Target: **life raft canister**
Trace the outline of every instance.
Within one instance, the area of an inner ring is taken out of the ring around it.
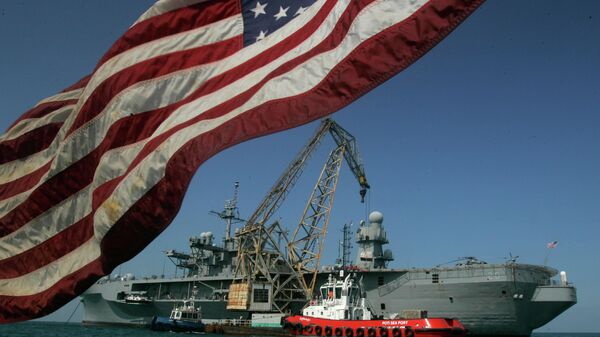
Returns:
[[[335,335],[339,337],[342,336],[343,332],[342,328],[338,327],[335,330]]]
[[[376,337],[376,332],[375,328],[369,328],[367,333],[368,335],[368,337]]]
[[[325,331],[325,335],[329,337],[332,336],[332,328],[328,326],[326,326],[324,330]]]
[[[316,326],[315,329],[315,333],[317,336],[321,336],[323,331],[321,326]]]
[[[349,327],[345,329],[345,335],[348,337],[352,337],[354,333],[353,334],[353,329]]]
[[[399,337],[401,336],[401,332],[399,328],[398,329],[397,327],[392,329],[392,336],[395,337]]]
[[[388,337],[388,329],[384,327],[381,327],[380,330],[380,336],[383,337]]]

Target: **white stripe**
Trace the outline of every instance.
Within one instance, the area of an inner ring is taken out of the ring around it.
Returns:
[[[81,106],[101,83],[111,76],[129,67],[150,59],[180,51],[188,50],[208,45],[238,36],[243,33],[243,25],[241,13],[239,14],[195,29],[175,34],[140,45],[114,57],[106,62],[98,69],[94,73],[81,97],[80,104]]]
[[[21,253],[38,245],[53,236],[57,233],[69,227],[80,220],[91,212],[91,190],[89,186],[74,195],[28,223],[28,224],[0,239],[0,259],[6,259]]]
[[[44,103],[61,101],[78,99],[80,95],[83,91],[83,87],[78,89],[73,90],[66,92],[57,94],[44,99],[38,102],[35,106],[36,107]]]
[[[388,0],[375,2],[359,14],[340,46],[330,52],[319,55],[288,73],[271,80],[248,102],[243,106],[219,118],[211,120],[205,120],[177,132],[164,142],[138,165],[119,185],[112,196],[99,208],[94,217],[95,234],[98,242],[122,215],[164,176],[167,160],[177,152],[187,141],[212,130],[221,125],[242,114],[247,110],[267,102],[285,97],[294,96],[307,91],[320,82],[335,65],[363,42],[380,31],[404,19],[412,13],[418,6],[405,7],[402,0]],[[53,276],[56,269],[65,269],[62,277],[67,276],[70,265],[51,266],[49,272],[52,277],[44,277],[42,272],[46,267],[34,272],[42,281],[37,288],[30,288],[21,292],[21,294],[32,294],[45,290],[58,280]],[[78,253],[80,257],[79,263],[84,265],[94,260],[98,255]],[[11,284],[1,285],[8,288],[18,290],[21,279],[29,275],[9,280]],[[306,74],[311,68],[313,72],[310,83],[294,80],[301,76],[306,79]],[[193,104],[189,104],[182,108],[182,113],[186,113],[188,109],[194,109]],[[404,9],[402,13],[398,13],[399,7]],[[69,264],[73,261],[66,259]],[[322,71],[313,71],[317,69]]]
[[[54,261],[43,268],[34,271],[25,275],[10,279],[0,279],[0,296],[24,296],[33,295],[39,292],[46,290],[66,276],[82,268],[100,256],[100,247],[99,243],[93,238],[68,254]]]
[[[52,160],[51,155],[55,151],[52,143],[49,147],[42,151],[23,158],[0,165],[0,184],[5,184],[26,176],[32,173],[48,163],[48,161]]]
[[[139,18],[132,26],[132,27],[141,22],[149,19],[156,16],[181,8],[208,1],[209,0],[159,0],[143,14]]]
[[[0,218],[4,217],[4,216],[15,208],[21,203],[25,200],[26,200],[30,193],[29,191],[26,191],[4,200],[0,202]]]
[[[0,142],[2,142],[20,137],[21,136],[26,133],[46,125],[53,123],[57,123],[64,122],[73,110],[76,104],[72,104],[63,107],[52,112],[40,118],[33,118],[21,120],[20,122],[0,137]]]

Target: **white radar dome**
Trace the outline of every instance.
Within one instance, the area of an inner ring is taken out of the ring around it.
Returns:
[[[383,215],[381,212],[377,211],[373,211],[369,216],[369,222],[371,223],[375,223],[382,224],[383,220]]]

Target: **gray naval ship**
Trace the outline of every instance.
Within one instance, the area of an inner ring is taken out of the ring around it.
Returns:
[[[387,267],[393,258],[392,251],[383,248],[389,241],[383,225],[383,215],[379,212],[372,212],[367,223],[361,222],[355,235],[357,248],[356,258],[351,268],[361,276],[373,314],[391,318],[405,310],[424,310],[432,317],[450,317],[459,319],[472,335],[498,335],[529,336],[533,330],[542,326],[576,303],[576,288],[567,281],[566,273],[546,266],[517,263],[516,258],[500,264],[489,264],[470,256],[453,266],[400,269]],[[250,319],[251,312],[230,311],[226,309],[229,287],[234,279],[237,250],[235,237],[229,235],[234,215],[221,214],[228,222],[222,244],[216,244],[212,233],[206,232],[189,239],[190,252],[186,253],[170,250],[165,253],[183,272],[181,276],[172,277],[156,276],[137,278],[131,274],[103,278],[81,295],[85,310],[83,324],[111,324],[148,325],[154,315],[167,316],[177,302],[192,297],[202,309],[203,320],[209,323],[229,319]],[[334,268],[325,266],[318,274],[317,290]],[[226,208],[225,212],[231,212],[234,207]]]

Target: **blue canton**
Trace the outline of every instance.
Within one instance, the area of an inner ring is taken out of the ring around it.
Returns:
[[[302,13],[317,0],[242,0],[242,12],[244,24],[244,46],[247,46],[264,38],[283,26]]]

